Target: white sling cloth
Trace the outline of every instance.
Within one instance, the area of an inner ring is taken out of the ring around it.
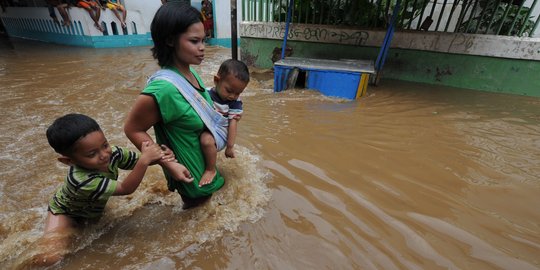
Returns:
[[[182,76],[171,70],[161,69],[155,73],[148,79],[147,84],[155,80],[164,80],[169,82],[175,86],[178,90],[190,104],[200,117],[209,131],[211,132],[216,142],[217,150],[219,151],[223,149],[226,145],[228,120],[215,110],[211,104],[201,96],[195,88]]]

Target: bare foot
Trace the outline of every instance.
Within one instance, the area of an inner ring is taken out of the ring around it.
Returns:
[[[127,26],[125,22],[121,22],[121,26],[123,30],[124,29],[128,27]]]
[[[216,171],[214,170],[205,170],[199,182],[199,187],[209,184],[213,181],[213,179],[216,175]]]

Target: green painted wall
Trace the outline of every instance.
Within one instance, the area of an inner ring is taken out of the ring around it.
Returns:
[[[386,78],[442,85],[486,91],[534,96],[540,97],[540,80],[536,78],[540,72],[540,61],[533,61],[446,53],[390,48],[382,75],[382,81]],[[292,48],[292,56],[299,57],[331,59],[376,59],[379,49],[375,47],[361,47],[350,45],[289,41],[287,46]],[[282,41],[278,40],[250,38],[242,37],[241,50],[241,56],[243,60],[252,65],[265,68],[272,68],[272,54],[279,58]]]

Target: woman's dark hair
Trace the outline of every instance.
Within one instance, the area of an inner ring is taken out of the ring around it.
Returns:
[[[179,36],[187,30],[191,25],[203,21],[200,12],[188,3],[184,2],[167,2],[159,8],[154,17],[151,24],[151,35],[154,45],[154,46],[151,50],[154,58],[157,59],[159,67],[169,66],[173,66],[174,60],[175,47]],[[172,42],[174,46],[170,46],[171,42]]]
[[[47,130],[46,133],[47,138],[50,145],[57,153],[64,155],[70,155],[72,152],[74,144],[81,138],[92,132],[102,130],[95,120],[85,115],[79,114],[68,114],[55,120]]]

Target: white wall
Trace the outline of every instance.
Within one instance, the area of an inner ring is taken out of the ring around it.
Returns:
[[[214,19],[214,26],[215,30],[214,37],[222,39],[223,38],[231,38],[231,21],[230,0],[211,0],[213,5]],[[139,12],[141,17],[148,20],[147,25],[149,26],[154,15],[154,14],[161,4],[161,0],[145,0],[141,1],[133,0],[124,0],[126,8]],[[237,0],[237,30],[242,19],[242,0]],[[192,6],[200,10],[202,5],[202,0],[191,0],[190,2]]]
[[[191,0],[190,3],[191,1],[191,5],[200,11],[202,6],[202,0]],[[224,0],[220,0],[222,1]]]
[[[131,20],[143,21],[143,28],[138,30],[139,33],[143,33],[150,32],[150,26],[156,11],[161,5],[161,0],[123,0],[124,6],[128,10],[127,15],[127,19],[135,18]]]
[[[230,0],[213,0],[214,16],[215,38],[231,38],[231,17]],[[242,0],[237,0],[237,28],[239,32],[239,26],[242,19]],[[240,37],[239,34],[238,32],[238,37]]]

